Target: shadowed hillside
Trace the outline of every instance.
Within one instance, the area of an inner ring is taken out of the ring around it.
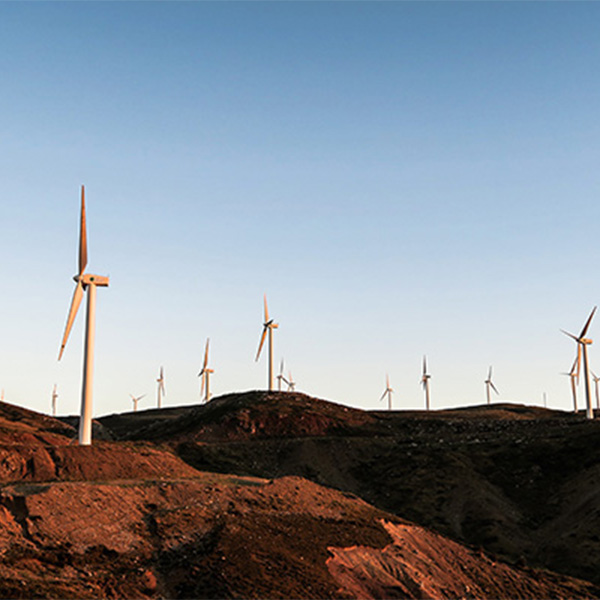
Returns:
[[[114,439],[83,448],[73,443],[74,429],[60,421],[8,405],[0,407],[3,438],[0,451],[0,596],[15,598],[424,598],[600,598],[600,590],[591,583],[531,567],[506,564],[477,546],[466,547],[427,528],[435,520],[440,530],[459,524],[461,536],[468,537],[467,518],[482,519],[481,509],[489,510],[489,522],[473,529],[508,527],[508,534],[495,543],[526,543],[511,528],[527,511],[520,492],[509,496],[506,472],[478,463],[480,454],[495,463],[502,458],[486,446],[496,444],[500,453],[511,451],[511,442],[526,436],[529,443],[536,439],[535,425],[544,422],[559,438],[585,424],[574,418],[512,407],[450,413],[428,414],[368,413],[296,394],[250,393],[220,397],[208,405],[113,415],[100,419],[99,428]],[[548,510],[566,529],[574,517],[567,512]],[[474,451],[471,464],[448,456],[463,452],[463,446]],[[410,511],[422,518],[418,526],[403,518]],[[588,479],[587,501],[594,503],[594,483]],[[571,496],[570,508],[582,516],[576,500]],[[560,552],[575,551],[568,543]],[[284,476],[288,471],[305,477]]]
[[[128,438],[169,443],[183,460],[200,470],[268,477],[295,475],[359,495],[376,506],[514,562],[545,567],[600,583],[600,445],[600,423],[573,414],[517,405],[482,406],[443,411],[364,412],[294,393],[253,392],[223,396],[204,406],[182,408],[178,418],[129,426]],[[134,413],[122,416],[123,420],[135,419]]]

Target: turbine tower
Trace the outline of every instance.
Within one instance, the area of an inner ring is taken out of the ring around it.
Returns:
[[[587,351],[587,346],[592,344],[592,340],[585,337],[586,333],[597,308],[596,305],[592,310],[578,337],[564,330],[560,330],[565,334],[575,340],[578,345],[578,355],[577,360],[579,363],[580,356],[583,355],[583,372],[586,397],[586,416],[589,420],[594,418],[593,409],[590,394],[589,375],[589,371]]]
[[[56,415],[57,400],[58,396],[57,391],[57,384],[54,384],[52,395],[51,408],[52,406],[52,416],[55,417]]]
[[[388,398],[388,410],[392,410],[392,397],[393,389],[390,387],[389,376],[390,375],[386,374],[386,386],[385,390],[380,399],[381,402],[387,396]]]
[[[157,388],[157,407],[160,409],[162,406],[162,395],[166,395],[164,380],[164,371],[161,365],[160,370],[159,378],[156,380],[158,385]]]
[[[575,359],[571,369],[568,373],[563,372],[562,375],[569,376],[574,406],[574,411],[575,415],[578,411],[576,383],[578,383],[579,375],[579,361],[580,357],[579,350],[579,345],[578,348],[578,353]]]
[[[210,338],[207,338],[205,349],[204,357],[203,366],[201,370],[198,375],[201,379],[201,397],[204,393],[203,401],[208,402],[210,399],[210,375],[215,371],[207,367],[208,366],[209,342]]]
[[[278,386],[278,391],[281,391],[282,387],[282,382],[285,382],[289,387],[289,382],[285,377],[283,374],[284,368],[284,362],[283,357],[280,364],[280,368],[278,376],[277,374]]]
[[[278,324],[274,323],[273,319],[269,319],[269,316],[266,295],[265,293],[264,300],[264,318],[263,329],[255,361],[258,361],[266,337],[268,332],[268,390],[273,391],[273,353],[272,330],[278,328]]]
[[[130,394],[130,396],[132,400],[134,408],[134,412],[137,411],[138,403],[141,399],[145,397],[146,394],[136,397],[132,394]]]
[[[430,397],[429,380],[431,377],[431,375],[427,373],[427,369],[426,356],[423,356],[423,369],[421,381],[425,394],[426,410],[430,411]]]
[[[85,188],[81,186],[81,203],[78,272],[73,278],[77,285],[75,289],[58,358],[60,361],[75,318],[84,295],[87,291],[87,312],[85,336],[85,345],[83,366],[82,397],[79,427],[79,445],[90,445],[92,436],[93,367],[95,328],[96,287],[108,287],[109,283],[108,277],[84,273],[88,261],[87,252],[86,220],[85,213]]]
[[[499,393],[492,381],[492,366],[489,367],[488,376],[486,380],[485,379],[487,404],[489,405],[491,404],[490,389],[490,388],[494,390],[494,392],[498,395]]]

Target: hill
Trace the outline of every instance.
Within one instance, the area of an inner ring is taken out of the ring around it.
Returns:
[[[184,408],[178,418],[130,427],[129,439],[168,443],[181,458],[199,470],[272,478],[293,475],[355,494],[386,511],[434,529],[462,543],[483,548],[505,560],[529,564],[600,583],[600,446],[600,423],[574,414],[534,407],[501,404],[442,411],[395,411],[365,412],[294,393],[252,392],[223,396],[201,406]]]
[[[349,491],[383,479],[384,452],[409,448],[429,468],[427,450],[466,440],[471,444],[493,430],[489,423],[507,423],[501,435],[513,440],[513,424],[548,421],[553,432],[562,416],[537,418],[526,410],[513,407],[498,408],[503,418],[484,410],[477,416],[368,413],[295,394],[248,393],[225,396],[206,405],[109,416],[98,421],[112,441],[101,441],[88,448],[72,444],[74,429],[57,420],[10,406],[0,406],[0,416],[8,433],[26,427],[29,438],[3,437],[0,464],[0,593],[1,597],[120,598],[424,598],[600,598],[600,590],[592,583],[524,565],[507,564],[479,547],[459,544],[422,523],[414,524],[398,512],[383,509],[382,504],[398,502],[409,483],[392,480],[385,492],[374,486],[375,505]],[[435,491],[427,504],[411,508],[431,517],[439,499]],[[259,476],[245,471],[279,471],[275,475]],[[322,483],[284,472],[297,470]],[[380,464],[368,466],[377,452]],[[473,478],[474,490],[484,483]],[[451,468],[445,483],[457,474]]]

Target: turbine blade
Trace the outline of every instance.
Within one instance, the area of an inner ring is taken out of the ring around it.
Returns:
[[[87,253],[87,242],[86,225],[85,202],[85,189],[82,184],[81,191],[81,206],[80,227],[79,250],[79,275],[82,275],[88,262]]]
[[[385,397],[388,392],[387,388],[382,395],[379,401],[382,401]]]
[[[423,375],[425,375],[427,371],[426,360],[426,356],[424,356],[423,359]]]
[[[279,373],[282,377],[283,374],[284,368],[284,359],[282,358],[280,365],[280,369]]]
[[[561,332],[570,337],[577,342],[579,342],[579,338],[578,338],[574,335],[562,329],[560,329]]]
[[[576,374],[578,358],[578,356],[576,356],[573,364],[568,374],[571,375]]]
[[[492,374],[492,366],[490,366],[489,369],[488,376],[488,380],[491,380]]]
[[[204,394],[205,384],[206,374],[204,373],[202,378],[201,381],[201,396],[205,395]]]
[[[386,374],[386,389],[389,389],[390,386],[389,381],[389,376],[390,375]]]
[[[269,316],[267,302],[266,293],[264,296],[264,321],[266,324],[269,320]]]
[[[71,329],[83,297],[84,292],[82,283],[79,280],[75,289],[70,308],[59,354],[58,360],[60,360],[67,342]]]
[[[595,305],[591,312],[583,328],[579,337],[580,339],[584,337],[588,330],[589,326],[597,308]]]
[[[262,334],[257,353],[255,360],[256,361],[258,361],[261,352],[267,333],[267,329],[266,325],[263,329]]]
[[[489,383],[492,388],[495,392],[495,393],[499,395],[499,393],[497,389],[491,380],[490,379]]]
[[[209,338],[207,338],[207,342],[206,342],[204,359],[203,366],[203,370],[205,370],[207,366],[208,362],[209,342]]]

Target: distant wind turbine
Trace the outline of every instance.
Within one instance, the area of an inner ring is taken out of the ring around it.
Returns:
[[[138,406],[138,402],[143,398],[144,398],[146,394],[144,394],[140,396],[137,397],[132,394],[130,394],[130,396],[132,400],[134,408],[134,412],[137,411]]]
[[[58,396],[57,391],[57,386],[58,385],[54,384],[52,395],[52,400],[51,404],[52,408],[52,415],[56,417],[57,400]]]
[[[387,395],[388,399],[388,410],[392,410],[392,396],[393,390],[390,386],[389,376],[390,375],[386,374],[386,387],[380,399],[381,402]]]
[[[295,391],[295,387],[296,383],[293,379],[291,369],[288,373],[288,380],[287,378],[286,382],[288,385],[288,390],[286,391],[291,391],[291,392]]]
[[[201,396],[204,395],[204,401],[207,402],[209,401],[211,396],[210,391],[210,376],[215,370],[208,368],[209,344],[210,338],[207,338],[205,349],[203,364],[202,368],[198,375],[201,379]]]
[[[586,333],[597,308],[596,305],[592,310],[578,337],[566,331],[561,329],[562,332],[576,341],[583,357],[583,373],[586,397],[586,415],[588,419],[593,419],[594,417],[592,404],[590,394],[589,375],[589,371],[587,351],[587,346],[592,344],[592,340],[585,337]],[[578,360],[580,355],[578,351]]]
[[[284,368],[284,362],[283,357],[280,364],[280,368],[278,376],[277,374],[278,386],[278,391],[281,391],[282,387],[282,382],[283,382],[289,385],[289,381],[287,380],[283,374]]]
[[[577,395],[577,391],[576,386],[578,382],[579,376],[579,358],[580,360],[579,345],[578,348],[578,353],[575,359],[571,369],[568,373],[564,372],[562,374],[566,376],[569,376],[573,400],[574,408],[574,413],[578,413]]]
[[[274,323],[273,319],[270,319],[269,316],[266,295],[264,297],[264,320],[262,333],[255,361],[258,361],[266,337],[268,332],[268,390],[273,391],[273,351],[272,330],[278,328],[278,324]]]
[[[423,358],[423,369],[421,381],[425,394],[426,410],[430,411],[430,393],[429,382],[431,375],[427,373],[427,368],[426,355]]]
[[[109,287],[109,277],[88,274],[84,273],[88,261],[87,252],[86,220],[85,213],[85,188],[81,186],[81,202],[78,273],[73,278],[77,285],[75,289],[58,358],[60,361],[74,321],[85,292],[87,292],[87,312],[85,336],[85,346],[83,366],[82,397],[79,426],[79,445],[91,445],[92,429],[93,370],[94,339],[95,335],[95,321],[96,287]]]
[[[498,395],[499,393],[492,381],[492,366],[489,367],[488,376],[486,380],[485,379],[486,390],[487,404],[489,405],[491,404],[490,389],[490,388],[494,390],[494,392]]]
[[[166,394],[164,380],[164,371],[161,365],[160,370],[159,378],[156,380],[158,385],[157,388],[157,405],[160,410],[162,403],[162,396]]]
[[[599,411],[600,409],[600,404],[599,389],[598,385],[600,381],[600,377],[596,376],[593,371],[590,370],[592,376],[594,381],[595,387],[596,407]]]

